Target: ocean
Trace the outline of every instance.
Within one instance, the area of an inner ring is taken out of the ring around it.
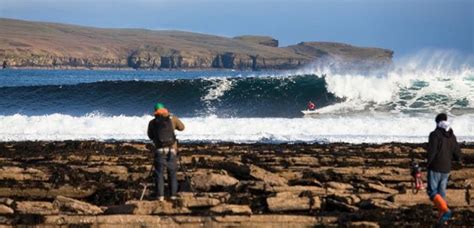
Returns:
[[[284,71],[194,71],[76,70],[44,70],[8,69],[0,70],[0,141],[51,140],[147,140],[146,131],[147,123],[152,118],[153,104],[161,101],[175,115],[181,118],[187,129],[177,134],[181,142],[296,143],[300,142],[313,143],[347,142],[351,143],[426,142],[429,132],[435,128],[434,117],[438,112],[446,112],[459,141],[474,142],[474,68],[471,62],[456,62],[451,59],[437,56],[426,60],[419,57],[397,62],[385,69],[373,70],[340,69],[334,64],[330,65],[312,64],[301,69]],[[315,103],[321,114],[307,118],[301,113],[310,99]]]

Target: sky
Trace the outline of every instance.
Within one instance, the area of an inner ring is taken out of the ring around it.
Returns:
[[[470,55],[474,53],[474,0],[268,0],[100,0],[0,0],[0,17],[83,25],[108,28],[142,28],[159,30],[163,29],[182,30],[231,37],[244,34],[269,35],[279,40],[281,47],[305,41],[326,41],[341,42],[359,46],[388,48],[395,51],[395,57],[415,53],[421,50],[448,50]]]

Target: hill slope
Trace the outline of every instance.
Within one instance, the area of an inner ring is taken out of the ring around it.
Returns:
[[[156,69],[171,68],[218,68],[241,69],[288,69],[297,67],[326,56],[336,56],[348,61],[355,59],[359,61],[374,61],[384,63],[389,63],[393,54],[390,50],[375,48],[365,48],[355,47],[347,44],[310,42],[281,48],[274,46],[279,42],[275,39],[272,45],[262,42],[257,42],[250,36],[231,38],[196,33],[177,31],[159,31],[140,29],[108,29],[40,22],[34,22],[0,18],[0,61],[6,67],[85,68],[132,68],[143,69],[152,68]]]

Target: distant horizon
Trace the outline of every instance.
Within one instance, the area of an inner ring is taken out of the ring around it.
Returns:
[[[229,1],[201,0],[197,1],[183,0],[172,1],[164,0],[113,1],[109,0],[72,0],[68,1],[50,0],[29,1],[25,0],[2,0],[0,4],[0,18],[67,24],[90,27],[115,29],[119,28],[128,29],[169,30],[200,33],[226,37],[233,37],[241,35],[255,35],[270,36],[278,40],[283,47],[301,42],[313,41],[347,43],[355,46],[383,48],[393,50],[396,58],[428,49],[453,51],[471,56],[474,52],[474,1],[464,0],[445,1],[439,0],[428,1],[424,0],[408,1],[404,0],[378,1],[371,0],[347,1],[329,1],[325,0],[315,1],[298,0],[289,2],[281,0],[272,1],[260,0],[253,1],[243,0]]]

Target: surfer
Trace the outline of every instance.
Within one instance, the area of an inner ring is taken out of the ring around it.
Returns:
[[[177,142],[174,130],[183,131],[185,127],[178,117],[171,115],[162,103],[157,103],[154,108],[154,114],[155,118],[150,121],[148,127],[148,137],[153,141],[155,146],[154,157],[155,191],[157,199],[160,201],[164,201],[164,172],[166,167],[168,174],[168,184],[172,201],[176,198],[178,184],[176,175],[177,171]]]
[[[307,109],[311,111],[315,110],[316,109],[316,105],[311,101],[309,101],[307,105]]]
[[[427,172],[428,187],[427,192],[435,207],[438,208],[439,213],[438,224],[441,225],[447,222],[452,215],[451,211],[448,207],[446,200],[446,191],[449,174],[450,173],[453,159],[459,162],[461,161],[461,152],[455,136],[452,129],[447,121],[447,115],[443,113],[436,115],[435,121],[437,125],[435,130],[429,134],[429,138],[427,154],[427,162],[428,174]]]

